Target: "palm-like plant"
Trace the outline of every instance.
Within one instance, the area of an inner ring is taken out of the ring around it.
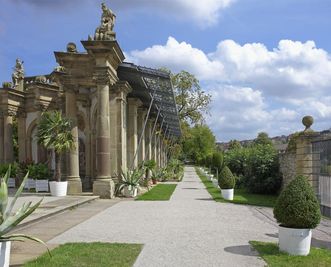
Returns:
[[[74,138],[71,132],[71,128],[72,128],[70,120],[67,118],[63,117],[60,111],[54,111],[50,112],[43,112],[40,120],[37,132],[37,136],[38,142],[46,148],[54,150],[55,156],[55,167],[54,180],[61,182],[61,162],[63,153],[74,148]]]
[[[45,245],[48,251],[46,244],[41,240],[37,238],[28,235],[20,234],[11,234],[7,235],[11,230],[38,208],[42,201],[42,199],[38,202],[32,206],[32,202],[26,203],[19,209],[13,214],[13,208],[17,199],[21,193],[23,189],[29,173],[26,174],[12,201],[9,204],[8,191],[8,185],[7,185],[11,170],[10,166],[4,177],[1,178],[0,191],[0,242],[13,241],[23,241],[26,239],[35,241]]]
[[[149,179],[150,177],[150,172],[152,172],[156,166],[156,162],[153,160],[148,160],[144,162],[143,165],[145,168],[146,175],[146,179]]]

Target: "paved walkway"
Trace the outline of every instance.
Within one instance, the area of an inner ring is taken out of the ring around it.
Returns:
[[[192,167],[186,167],[183,181],[179,183],[170,201],[160,202],[127,201],[119,203],[103,211],[51,240],[50,243],[56,244],[70,242],[90,242],[94,241],[107,242],[140,243],[145,245],[134,266],[152,267],[159,266],[183,267],[190,266],[224,266],[228,267],[235,266],[264,266],[265,264],[249,246],[248,241],[252,240],[271,241],[276,242],[277,227],[271,223],[255,207],[214,202]]]

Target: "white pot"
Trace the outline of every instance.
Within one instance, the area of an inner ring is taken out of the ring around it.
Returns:
[[[66,196],[67,194],[67,188],[68,182],[66,181],[62,182],[52,181],[53,182],[49,182],[50,191],[52,196],[58,196],[58,197],[62,196]]]
[[[279,249],[282,251],[286,252],[291,255],[298,255],[305,256],[309,254],[310,250],[312,231],[311,229],[306,229],[288,228],[280,226],[279,227]]]
[[[223,198],[226,200],[233,200],[234,193],[234,189],[221,189],[221,193]]]
[[[15,178],[9,178],[8,181],[8,185],[7,183],[8,188],[15,188]]]
[[[9,241],[5,241],[7,242],[0,242],[0,266],[3,267],[9,267],[10,255],[11,242]]]
[[[218,180],[217,179],[213,179],[212,181],[214,186],[217,187],[218,185]]]
[[[124,191],[123,193],[125,197],[136,197],[137,195],[137,187],[127,186],[126,186],[123,191]]]
[[[35,183],[36,192],[48,192],[49,190],[49,185],[48,180],[36,180]]]

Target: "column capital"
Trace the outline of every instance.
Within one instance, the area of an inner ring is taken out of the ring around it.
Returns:
[[[132,97],[129,97],[127,101],[129,106],[136,106],[137,108],[143,105],[142,101],[140,99]]]
[[[95,67],[95,70],[93,74],[93,79],[97,85],[111,85],[115,84],[118,79],[116,75],[111,71],[110,67],[106,66],[102,67]]]

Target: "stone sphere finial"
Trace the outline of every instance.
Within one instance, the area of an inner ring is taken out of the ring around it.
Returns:
[[[312,131],[310,127],[313,125],[314,121],[313,117],[311,116],[304,116],[302,120],[303,125],[306,127],[304,131]]]
[[[67,52],[72,53],[77,53],[77,48],[75,43],[71,42],[70,41],[67,45]]]

